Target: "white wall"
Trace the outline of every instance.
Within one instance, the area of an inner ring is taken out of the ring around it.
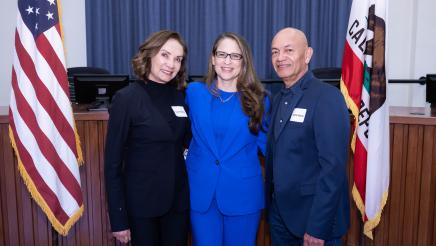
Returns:
[[[11,79],[12,69],[12,58],[14,43],[13,44],[15,30],[17,7],[17,1],[3,1],[2,6],[3,11],[0,17],[0,23],[3,23],[0,26],[0,106],[4,106],[9,104],[10,90]]]
[[[66,55],[66,67],[78,67],[87,65],[86,46],[86,28],[85,5],[85,0],[62,0],[62,8],[63,10],[62,17],[64,32],[64,40]]]
[[[64,41],[66,53],[66,63],[67,67],[86,66],[86,42],[85,9],[85,0],[62,0],[62,21],[64,33]],[[10,95],[11,76],[12,68],[15,27],[16,23],[17,7],[17,1],[11,1],[3,1],[2,8],[4,10],[0,16],[0,38],[0,106],[5,106],[9,105]]]
[[[436,73],[436,35],[432,13],[436,8],[436,1],[432,0],[419,0],[415,1],[405,0],[389,0],[389,7],[388,30],[388,62],[387,66],[389,79],[417,79],[430,73]],[[388,94],[390,105],[397,106],[417,106],[421,107],[426,105],[425,98],[425,86],[416,84],[390,84]]]
[[[387,68],[388,78],[395,79],[416,79],[428,73],[436,73],[436,35],[432,13],[436,6],[436,0],[389,0],[388,40]],[[67,63],[67,67],[86,66],[85,0],[62,0],[64,31]],[[10,82],[12,63],[13,40],[16,21],[16,1],[4,1],[2,8],[4,10],[0,16],[0,40],[0,106],[8,105],[10,92]],[[391,105],[400,106],[425,106],[425,86],[389,84],[388,97]]]

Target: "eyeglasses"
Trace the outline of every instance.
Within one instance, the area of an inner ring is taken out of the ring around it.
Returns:
[[[230,55],[230,59],[233,60],[240,60],[244,57],[240,54],[236,53],[228,53],[220,51],[216,51],[215,54],[216,57],[222,59],[226,59],[228,55],[229,57]]]

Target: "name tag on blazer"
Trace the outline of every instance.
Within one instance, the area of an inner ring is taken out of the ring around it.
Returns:
[[[184,106],[171,106],[172,109],[177,117],[188,117],[186,112],[183,107]]]
[[[291,123],[292,122],[296,122],[303,123],[304,121],[307,109],[299,108],[295,108],[290,118]]]

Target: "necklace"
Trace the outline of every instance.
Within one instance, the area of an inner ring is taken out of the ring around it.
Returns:
[[[227,97],[229,98],[223,99],[219,94],[218,97],[220,99],[221,103],[225,103],[229,101],[236,93],[232,93],[231,96]]]

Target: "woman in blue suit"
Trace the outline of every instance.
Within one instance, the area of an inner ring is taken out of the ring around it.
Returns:
[[[264,90],[254,71],[250,49],[245,40],[235,33],[223,33],[216,39],[209,59],[208,72],[204,82],[193,82],[188,85],[186,101],[190,109],[189,114],[191,120],[193,137],[189,149],[187,157],[187,167],[189,179],[191,203],[191,219],[194,244],[198,246],[247,245],[254,245],[261,212],[264,207],[263,180],[258,155],[258,148],[265,154],[267,124],[266,113],[269,107],[269,103]]]

